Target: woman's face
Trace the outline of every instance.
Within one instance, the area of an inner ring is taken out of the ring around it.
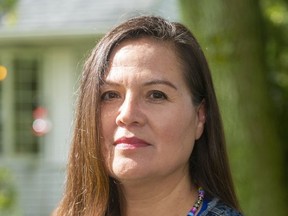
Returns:
[[[195,107],[192,102],[192,96],[187,87],[180,64],[171,45],[148,38],[124,41],[113,50],[110,60],[110,66],[104,83],[101,87],[101,115],[103,147],[103,152],[110,175],[121,182],[165,178],[169,175],[174,175],[188,172],[188,161],[195,142],[202,134],[204,125],[204,109],[202,105]]]

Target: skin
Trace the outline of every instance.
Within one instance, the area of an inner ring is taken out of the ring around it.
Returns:
[[[103,141],[103,153],[106,159],[106,164],[111,176],[119,181],[126,201],[123,215],[156,215],[172,214],[185,216],[197,198],[197,190],[190,180],[188,169],[188,161],[196,140],[200,137],[203,131],[205,120],[204,109],[202,105],[197,107],[193,105],[192,96],[184,80],[181,66],[171,45],[165,42],[160,42],[150,38],[140,38],[142,39],[124,41],[114,49],[110,58],[110,66],[104,83],[101,87],[101,117]]]

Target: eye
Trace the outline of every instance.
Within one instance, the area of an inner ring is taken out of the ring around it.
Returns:
[[[154,91],[150,91],[148,95],[149,97],[149,99],[156,100],[156,101],[161,100],[167,100],[168,97],[167,96],[164,92],[157,90],[152,90]]]
[[[101,101],[110,101],[114,99],[120,98],[120,97],[119,93],[118,93],[114,91],[108,91],[101,94]]]

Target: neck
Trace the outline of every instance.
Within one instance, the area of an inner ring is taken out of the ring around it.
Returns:
[[[191,182],[188,172],[186,172],[181,175],[173,176],[169,176],[164,178],[158,179],[151,179],[144,182],[143,181],[136,183],[135,182],[131,183],[126,182],[121,184],[121,189],[124,195],[124,199],[122,205],[122,215],[128,216],[132,216],[136,215],[140,216],[161,215],[186,215],[189,211],[197,199],[197,189]]]

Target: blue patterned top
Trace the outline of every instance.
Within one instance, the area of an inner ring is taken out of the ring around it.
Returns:
[[[199,216],[242,216],[242,214],[241,213],[225,204],[218,199],[216,198],[212,199],[214,200],[210,200],[204,199],[201,208],[196,215]],[[189,216],[195,216],[191,211],[186,215]]]

